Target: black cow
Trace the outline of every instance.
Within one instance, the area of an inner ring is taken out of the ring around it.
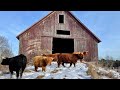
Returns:
[[[9,70],[11,74],[11,75],[10,79],[11,77],[12,79],[13,71],[16,71],[16,77],[18,80],[19,74],[20,71],[20,78],[22,78],[22,75],[25,68],[26,68],[27,60],[26,56],[22,54],[19,55],[11,58],[9,58],[3,59],[1,63],[3,65],[9,65]]]

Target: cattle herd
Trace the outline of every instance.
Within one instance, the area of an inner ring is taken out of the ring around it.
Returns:
[[[42,67],[42,71],[46,72],[44,71],[46,71],[46,67],[47,65],[51,65],[52,60],[53,61],[56,61],[57,63],[57,67],[59,68],[61,64],[65,67],[64,63],[68,63],[71,65],[68,67],[71,67],[73,63],[74,67],[75,67],[77,61],[80,60],[80,62],[83,62],[83,58],[88,54],[88,51],[83,51],[85,52],[79,52],[67,53],[63,53],[47,54],[41,54],[43,55],[36,56],[32,58],[34,67],[36,72],[37,72],[38,67]],[[17,78],[22,78],[22,75],[26,67],[27,63],[27,57],[25,55],[21,54],[14,57],[8,58],[3,59],[1,63],[1,65],[9,65],[10,77],[11,78],[12,78],[13,72],[14,71],[16,71],[16,78],[19,79]],[[107,60],[101,59],[103,60],[99,60],[99,64],[102,64],[103,67],[111,67],[118,68],[120,65],[120,61],[116,60],[116,61],[111,60]],[[20,77],[19,75],[20,72]]]
[[[75,65],[78,59],[82,62],[85,55],[87,55],[88,51],[84,51],[86,52],[80,52],[66,53],[62,53],[48,54],[44,54],[37,56],[36,56],[32,58],[34,67],[36,72],[37,72],[38,67],[42,67],[42,71],[46,72],[44,71],[46,71],[46,67],[47,65],[51,65],[52,60],[53,61],[56,61],[58,65],[59,68],[61,63],[65,68],[64,62],[65,63],[70,63],[70,68],[73,63],[75,68]],[[26,67],[27,63],[27,57],[25,55],[21,54],[10,58],[5,58],[2,60],[1,65],[8,65],[9,67],[10,74],[10,78],[12,78],[13,72],[14,70],[16,73],[16,78],[19,79],[17,78],[22,78],[22,75]],[[19,75],[20,72],[20,77]]]
[[[71,65],[69,66],[70,68],[73,63],[74,66],[74,68],[76,63],[79,59],[81,63],[82,61],[83,63],[84,55],[85,57],[88,53],[88,51],[83,51],[85,52],[80,52],[66,53],[62,53],[48,54],[44,54],[37,56],[36,56],[32,58],[34,67],[36,72],[37,72],[38,67],[42,67],[42,71],[46,72],[44,71],[46,71],[46,67],[47,65],[51,65],[52,60],[53,61],[56,61],[57,63],[58,68],[59,68],[61,64],[65,67],[64,63],[68,63]],[[10,77],[11,78],[12,78],[13,72],[14,71],[16,71],[16,77],[18,80],[19,76],[19,72],[20,74],[20,78],[22,78],[22,75],[26,67],[27,63],[27,57],[25,55],[21,54],[14,57],[8,58],[3,59],[1,63],[1,65],[9,65]],[[120,65],[120,61],[115,61],[117,62],[112,63],[113,67],[119,67]],[[105,63],[102,63],[105,65],[106,64],[104,60],[100,61]]]

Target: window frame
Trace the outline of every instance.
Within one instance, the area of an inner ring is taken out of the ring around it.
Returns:
[[[64,24],[65,22],[65,15],[63,14],[59,14],[58,16],[58,23],[60,24]],[[60,20],[60,15],[63,15],[63,23],[61,23],[59,22]]]
[[[64,30],[56,30],[56,34],[59,35],[71,35],[70,31]],[[65,32],[68,33],[70,34],[65,34]],[[59,32],[59,33],[58,34],[58,32]],[[63,33],[60,33],[61,32]]]

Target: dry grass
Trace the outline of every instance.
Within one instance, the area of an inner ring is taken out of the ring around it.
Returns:
[[[110,68],[104,67],[103,64],[95,62],[84,62],[88,67],[87,75],[88,74],[89,76],[90,74],[92,78],[95,79],[101,79],[101,76],[105,76],[111,79],[116,79],[118,78],[114,76],[112,72],[108,72],[109,69],[110,71]],[[98,73],[99,67],[104,68],[105,71],[99,71]]]
[[[10,72],[9,71],[9,67],[4,65],[0,65],[0,72],[1,70],[0,76],[3,76],[3,74],[9,74]]]
[[[35,78],[37,79],[41,79],[45,76],[44,75],[40,75]]]
[[[95,79],[100,79],[100,77],[97,72],[96,67],[97,66],[96,62],[86,62],[86,63],[88,67],[87,75],[88,74],[89,76],[90,74],[92,78]]]
[[[3,73],[0,73],[0,76],[3,76]]]
[[[24,72],[31,72],[31,70],[25,69]]]
[[[52,71],[50,72],[52,73],[56,73],[60,70],[54,70]]]
[[[110,77],[108,78],[113,78],[113,76],[112,72],[109,72],[106,76]]]
[[[9,71],[9,67],[6,65],[0,65],[0,71],[7,72]]]

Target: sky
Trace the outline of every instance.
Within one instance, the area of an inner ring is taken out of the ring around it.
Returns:
[[[110,56],[114,58],[115,59],[120,59],[120,48],[119,50],[120,42],[120,11],[71,11],[75,17],[76,17],[89,29],[103,42],[98,43],[98,52],[99,58],[105,58],[106,56]],[[13,50],[14,55],[17,55],[19,50],[19,42],[16,37],[19,34],[41,19],[49,13],[52,11],[0,11],[0,35],[5,36],[9,41],[10,46],[12,47],[12,52]]]

